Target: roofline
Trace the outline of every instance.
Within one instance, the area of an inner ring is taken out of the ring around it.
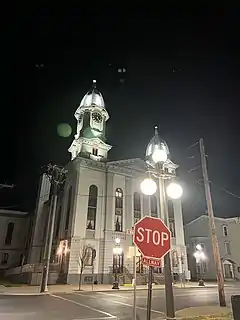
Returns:
[[[0,209],[0,214],[3,215],[27,215],[28,213],[29,212],[17,211],[19,210],[14,210]]]
[[[226,218],[214,217],[214,219],[219,221],[226,222],[230,222],[240,219],[239,217]],[[184,227],[185,227],[193,223],[194,223],[199,220],[206,218],[208,219],[209,218],[208,215],[202,215],[197,218],[191,221],[184,225]]]

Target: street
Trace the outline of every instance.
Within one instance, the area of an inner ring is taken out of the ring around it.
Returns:
[[[80,320],[87,319],[91,320],[116,319],[123,319],[128,320],[132,319],[132,309],[133,291],[113,291],[111,292],[80,292],[66,293],[37,296],[10,296],[4,295],[0,296],[0,320],[28,320],[32,319],[37,320]],[[190,288],[184,289],[174,288],[175,304],[176,310],[195,306],[214,305],[218,303],[217,287],[213,288]],[[153,290],[152,311],[152,319],[163,319],[165,307],[164,290],[162,289]],[[147,290],[137,290],[137,314],[139,320],[146,319],[146,302]],[[230,304],[231,295],[236,294],[240,294],[240,286],[225,287],[227,303]]]

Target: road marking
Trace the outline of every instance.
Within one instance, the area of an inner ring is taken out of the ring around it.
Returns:
[[[77,318],[72,320],[104,320],[113,319],[117,319],[117,317],[111,318],[113,317],[102,317],[98,318]]]
[[[56,298],[61,299],[65,301],[67,301],[74,304],[87,308],[91,310],[105,315],[106,317],[107,315],[109,319],[114,319],[115,317],[115,319],[117,318],[109,313],[102,311],[98,309],[96,309],[87,305],[77,302],[76,301],[65,298],[62,297],[57,295],[51,294],[51,296]]]
[[[132,308],[133,306],[134,305],[118,301],[112,300],[111,301],[111,302],[122,305],[127,306]],[[162,312],[155,310],[152,309],[152,312],[164,315],[164,312]],[[138,309],[147,311],[147,308],[142,307],[138,306],[135,307],[138,308]],[[98,294],[110,296],[108,295],[113,295],[111,294],[100,292],[98,292]],[[109,301],[108,299],[102,298],[105,300]]]
[[[122,295],[113,293],[100,292],[96,292],[99,294],[104,294],[115,297],[126,298],[126,297],[129,298],[129,296],[128,296],[124,295],[126,296]],[[132,294],[130,296],[133,296],[133,291]]]

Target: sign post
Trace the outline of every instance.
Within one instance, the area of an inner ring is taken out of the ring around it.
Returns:
[[[151,320],[151,308],[152,292],[153,270],[153,266],[160,266],[160,259],[166,255],[170,250],[171,241],[171,236],[170,231],[161,219],[147,216],[141,219],[135,224],[134,233],[134,238],[133,236],[134,243],[142,254],[143,258],[143,263],[149,265],[148,293],[147,308],[147,320]]]
[[[133,257],[133,283],[132,281],[134,291],[133,300],[133,320],[136,320],[136,246],[133,241],[134,233],[134,226],[132,229],[128,229],[126,233],[132,235],[132,244],[134,248]]]

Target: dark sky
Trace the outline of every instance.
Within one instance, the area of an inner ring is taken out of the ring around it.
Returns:
[[[184,209],[186,219],[190,219],[204,212],[203,187],[195,182],[203,178],[199,168],[189,174],[187,171],[198,166],[200,162],[198,145],[187,149],[203,136],[208,157],[209,177],[212,182],[213,199],[216,215],[223,216],[240,215],[240,200],[226,193],[222,187],[240,196],[239,105],[239,32],[240,7],[231,7],[199,8],[194,11],[184,12],[174,8],[148,11],[140,6],[132,10],[126,7],[119,10],[98,8],[93,5],[91,10],[83,8],[59,13],[42,8],[25,12],[20,10],[14,24],[7,29],[7,34],[11,32],[11,40],[7,37],[9,43],[5,68],[9,63],[6,97],[3,108],[2,121],[3,152],[1,159],[1,182],[16,183],[15,191],[0,190],[1,206],[14,205],[21,209],[34,210],[36,185],[42,166],[50,160],[59,164],[66,164],[69,160],[68,148],[71,143],[73,135],[68,138],[60,138],[57,133],[57,125],[62,122],[71,124],[75,134],[76,124],[73,114],[80,102],[82,97],[91,86],[92,79],[97,79],[97,87],[103,94],[110,116],[107,126],[108,141],[114,146],[109,157],[113,159],[136,157],[143,157],[146,145],[153,134],[153,126],[158,123],[160,133],[169,145],[173,160],[181,166],[179,172],[185,188]],[[127,68],[122,84],[118,68]],[[43,63],[43,68],[35,67]],[[189,159],[194,154],[194,159]]]

